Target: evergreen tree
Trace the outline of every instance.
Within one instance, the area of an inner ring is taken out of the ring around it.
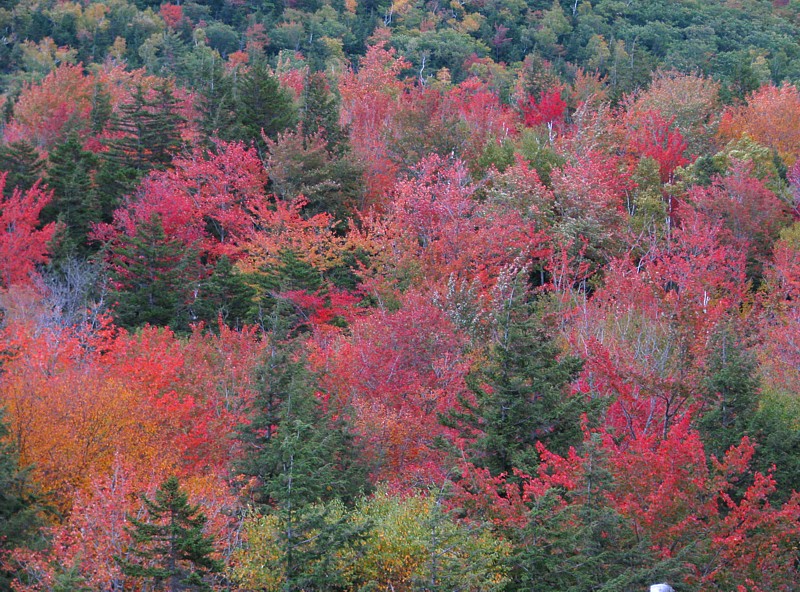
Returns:
[[[186,120],[180,115],[178,102],[168,81],[162,81],[149,93],[139,84],[134,90],[130,102],[119,106],[119,112],[112,117],[108,126],[113,138],[107,141],[108,149],[103,153],[96,179],[104,221],[110,221],[113,212],[122,196],[132,192],[142,177],[151,170],[163,170],[170,164],[173,156],[181,148],[181,130]]]
[[[251,316],[257,319],[264,329],[282,337],[288,336],[291,331],[296,330],[299,321],[295,307],[280,295],[285,292],[299,290],[314,292],[323,288],[323,279],[318,270],[303,260],[293,250],[283,250],[279,255],[280,265],[250,276],[250,281],[256,292],[255,304]]]
[[[252,312],[252,307],[255,290],[246,284],[244,277],[237,271],[228,257],[222,257],[217,262],[211,275],[201,281],[199,285],[198,298],[191,307],[193,319],[204,322],[210,327],[215,327],[219,318],[230,327],[239,328],[253,321]]]
[[[472,441],[468,459],[476,466],[486,468],[495,476],[504,473],[511,475],[514,468],[533,474],[538,463],[535,444],[542,441],[552,452],[564,453],[581,439],[580,414],[588,409],[581,398],[568,396],[567,387],[580,370],[581,360],[561,353],[552,333],[543,322],[533,303],[528,301],[522,274],[514,280],[512,295],[501,304],[495,338],[486,365],[468,375],[467,382],[475,400],[463,397],[460,402],[463,409],[442,417],[444,424],[459,430],[462,436]]]
[[[330,90],[325,75],[319,71],[308,76],[304,90],[301,120],[303,133],[307,136],[313,136],[323,130],[329,152],[341,157],[349,151],[348,130],[339,124],[339,105],[336,98]]]
[[[103,132],[110,121],[112,116],[113,110],[110,93],[100,82],[96,82],[94,86],[92,98],[91,110],[90,114],[91,130],[92,134],[99,134]]]
[[[92,224],[100,221],[100,213],[99,202],[92,178],[99,161],[98,157],[92,152],[83,149],[81,139],[75,132],[51,151],[48,158],[48,167],[45,181],[48,187],[53,190],[53,201],[43,211],[41,218],[43,223],[59,220],[65,225],[64,235],[58,249],[64,256],[71,252],[81,255],[87,255],[89,250],[87,239]]]
[[[266,506],[280,526],[278,545],[281,553],[287,591],[320,590],[336,590],[336,551],[353,542],[362,533],[346,523],[346,518],[330,519],[328,501],[339,500],[351,505],[367,486],[367,472],[358,459],[358,449],[342,413],[326,407],[317,396],[315,386],[302,359],[297,360],[290,344],[272,348],[258,373],[259,389],[249,423],[241,427],[238,438],[243,444],[245,453],[236,468],[241,474],[256,478],[255,501]]]
[[[676,581],[683,575],[685,564],[681,557],[659,558],[653,551],[649,540],[636,531],[631,524],[614,510],[606,497],[613,488],[612,477],[605,468],[605,459],[598,441],[586,442],[583,483],[572,491],[563,493],[553,489],[532,504],[524,527],[508,533],[514,542],[515,553],[510,557],[511,590],[532,590],[552,592],[582,592],[588,590],[603,592],[638,592],[654,582],[667,580]]]
[[[19,455],[15,445],[9,439],[9,428],[4,420],[5,410],[0,407],[0,558],[8,552],[24,545],[31,545],[41,523],[40,515],[43,508],[30,481],[29,471],[19,468]],[[13,573],[0,563],[0,590],[10,589],[10,583]]]
[[[178,103],[167,83],[163,82],[153,90],[153,97],[139,84],[134,90],[130,102],[119,106],[119,113],[113,116],[110,123],[110,131],[121,136],[108,141],[108,149],[103,157],[119,166],[133,169],[141,175],[152,169],[163,169],[171,162],[172,156],[180,147],[180,130],[184,121],[178,112]]]
[[[199,126],[206,138],[236,139],[235,77],[225,73],[224,63],[218,53],[205,48],[205,52],[212,55],[200,63],[197,75],[202,78],[198,83],[198,95]]]
[[[6,172],[7,176],[4,193],[4,197],[9,197],[16,187],[21,191],[25,191],[31,188],[34,184],[43,174],[45,162],[39,155],[38,151],[27,141],[22,140],[0,146],[0,172]]]
[[[731,447],[738,445],[746,435],[757,445],[751,470],[766,474],[776,468],[775,475],[777,490],[774,497],[775,501],[786,501],[793,491],[800,490],[800,433],[796,428],[793,417],[781,410],[781,405],[775,400],[763,397],[757,377],[757,364],[752,354],[747,351],[733,330],[725,328],[714,339],[714,349],[708,364],[709,373],[703,384],[706,393],[705,406],[696,422],[707,452],[721,459]],[[738,493],[743,493],[749,483],[745,480],[738,484]]]
[[[278,196],[289,201],[302,194],[308,201],[302,211],[304,216],[311,217],[320,213],[330,213],[341,225],[343,231],[351,212],[351,208],[360,201],[363,193],[363,170],[347,151],[349,145],[340,143],[337,148],[344,153],[339,155],[331,151],[324,130],[320,129],[312,136],[299,133],[286,133],[276,142],[269,142],[270,153],[266,163],[273,189]]]
[[[240,473],[257,478],[259,484],[256,494],[256,502],[290,509],[338,498],[350,504],[366,486],[366,470],[358,461],[358,451],[344,414],[326,407],[318,397],[315,381],[306,368],[303,358],[294,359],[297,355],[292,343],[273,346],[257,372],[258,391],[249,422],[240,427],[238,438],[244,446],[245,453],[237,468]]]
[[[133,236],[123,235],[112,249],[111,258],[111,275],[115,286],[111,301],[116,300],[115,316],[119,325],[131,329],[147,324],[170,327],[178,332],[188,330],[190,321],[190,306],[194,299],[196,287],[203,273],[194,250],[188,249],[179,239],[167,239],[159,216],[154,214],[149,221],[139,223]]]
[[[709,374],[705,381],[704,387],[707,393],[706,408],[699,421],[699,426],[707,452],[721,458],[730,447],[739,444],[743,436],[748,434],[758,408],[758,383],[755,377],[756,367],[755,360],[741,347],[732,331],[724,330],[716,339],[716,346],[709,362]]]
[[[235,125],[229,129],[219,129],[220,137],[226,140],[240,140],[254,144],[263,156],[267,150],[262,134],[268,138],[274,139],[282,132],[296,123],[296,115],[294,106],[288,93],[280,87],[278,80],[269,73],[265,64],[257,63],[239,77],[234,87]]]
[[[213,558],[213,540],[202,533],[207,520],[198,507],[189,504],[187,495],[181,490],[178,479],[172,476],[162,483],[152,500],[141,496],[147,515],[147,520],[139,520],[132,516],[127,516],[131,526],[125,528],[133,540],[130,552],[132,559],[115,558],[120,565],[124,574],[151,585],[153,590],[165,590],[170,592],[211,590],[207,577],[222,570],[222,564]]]

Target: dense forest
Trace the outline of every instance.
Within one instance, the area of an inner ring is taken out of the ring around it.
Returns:
[[[800,591],[800,93],[800,0],[427,0],[204,0],[163,3],[146,0],[0,0],[0,590],[19,592],[142,591],[643,591],[662,581],[681,591]]]

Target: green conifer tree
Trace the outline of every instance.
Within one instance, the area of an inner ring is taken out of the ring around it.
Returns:
[[[542,442],[553,452],[565,453],[570,445],[581,440],[580,414],[588,409],[582,398],[568,396],[567,387],[581,369],[581,360],[562,354],[551,331],[547,328],[534,304],[528,299],[524,274],[520,274],[513,282],[512,296],[503,302],[498,313],[495,342],[492,346],[488,363],[468,376],[467,383],[475,399],[461,398],[462,410],[453,412],[441,418],[445,424],[456,429],[473,442],[469,451],[469,460],[479,467],[487,468],[492,475],[511,474],[513,468],[532,474],[538,464],[538,456],[535,450],[536,442]]]
[[[256,477],[260,485],[256,493],[257,503],[296,508],[337,498],[350,504],[366,486],[366,469],[359,461],[354,437],[341,410],[328,409],[318,397],[316,383],[305,366],[305,361],[297,353],[292,343],[273,346],[257,372],[258,391],[249,423],[241,426],[238,437],[244,446],[245,453],[237,468],[240,473]]]
[[[588,590],[607,592],[635,592],[646,589],[650,583],[666,580],[679,581],[686,567],[682,557],[659,558],[653,551],[650,542],[611,507],[606,497],[613,488],[612,478],[605,467],[605,456],[597,439],[584,443],[585,462],[582,485],[569,492],[551,491],[531,505],[526,525],[507,534],[514,540],[514,552],[510,558],[509,572],[512,581],[509,590],[534,590],[546,592],[582,592]]]
[[[106,143],[108,148],[102,155],[102,160],[96,178],[104,220],[109,222],[121,196],[131,193],[143,176],[151,170],[164,170],[181,147],[181,130],[186,121],[179,111],[179,103],[173,92],[171,83],[162,80],[149,94],[141,84],[134,89],[130,102],[119,106],[119,112],[113,115],[108,127],[113,135]]]
[[[252,314],[253,299],[256,291],[246,283],[243,275],[238,272],[228,257],[221,257],[216,263],[211,274],[200,282],[199,287],[198,297],[192,306],[192,316],[198,321],[203,321],[211,328],[215,327],[219,318],[230,327],[239,328],[254,321]]]
[[[322,130],[326,137],[328,151],[340,157],[349,151],[348,130],[339,124],[339,104],[334,94],[330,91],[328,83],[324,74],[319,71],[310,75],[307,79],[303,95],[303,103],[301,113],[302,132],[308,136],[312,136]]]
[[[4,194],[8,198],[16,187],[21,191],[25,191],[32,187],[36,181],[40,179],[43,173],[45,163],[33,145],[26,141],[22,140],[0,146],[0,173],[7,172]]]
[[[111,297],[116,303],[114,313],[119,325],[126,328],[135,329],[145,324],[168,326],[179,332],[188,330],[190,321],[190,310],[198,283],[203,274],[195,251],[188,249],[179,239],[167,239],[159,216],[154,214],[149,221],[139,223],[133,236],[123,236],[118,244],[113,247],[111,257],[112,264],[111,275],[115,287]]]
[[[237,139],[236,124],[235,83],[237,78],[233,75],[226,74],[223,60],[217,53],[205,48],[205,58],[197,67],[197,76],[202,79],[198,82],[198,95],[199,127],[206,138],[220,138],[226,140]]]
[[[99,159],[94,153],[84,150],[80,137],[75,133],[71,133],[63,143],[57,145],[49,154],[47,172],[45,182],[49,188],[53,190],[53,201],[44,210],[41,217],[43,223],[57,220],[64,224],[64,234],[55,257],[72,253],[81,256],[87,255],[90,251],[87,239],[92,224],[101,221],[99,202],[93,182],[93,175],[98,165]]]
[[[255,145],[262,156],[267,152],[263,136],[274,140],[279,133],[296,124],[296,112],[291,99],[287,92],[281,88],[276,78],[271,75],[263,63],[256,63],[246,72],[238,78],[234,87],[234,99],[236,119],[233,128],[225,130],[220,128],[220,138],[228,140],[241,140]]]
[[[278,545],[282,556],[281,561],[286,580],[285,590],[293,592],[336,589],[329,586],[337,580],[335,558],[337,550],[352,543],[362,532],[347,524],[345,519],[331,521],[326,503],[337,499],[351,505],[367,487],[367,469],[359,460],[358,448],[341,411],[328,408],[318,397],[313,379],[289,343],[271,349],[257,374],[259,389],[249,423],[241,427],[238,438],[243,443],[245,453],[236,468],[239,473],[256,479],[258,485],[254,492],[254,501],[275,517],[280,525]]]
[[[293,250],[284,250],[279,255],[280,264],[250,276],[250,282],[256,292],[256,296],[251,315],[265,329],[276,335],[283,337],[297,329],[299,321],[295,307],[280,295],[286,291],[303,290],[314,292],[321,289],[323,285],[323,279],[319,271],[303,260]]]
[[[132,516],[127,516],[131,526],[126,528],[133,541],[130,550],[131,559],[115,557],[124,574],[152,587],[147,589],[162,590],[170,592],[212,590],[207,577],[222,570],[222,564],[212,557],[214,551],[212,538],[202,533],[207,520],[198,507],[189,504],[187,495],[181,490],[178,479],[172,476],[162,483],[152,500],[141,496],[147,515],[146,520],[140,520]]]
[[[40,498],[36,495],[35,488],[30,479],[29,470],[19,468],[19,455],[16,446],[10,439],[10,431],[4,419],[5,410],[0,407],[0,558],[13,549],[23,546],[35,546],[34,539],[38,533],[38,527],[42,525],[41,515],[43,508]],[[0,590],[10,589],[10,582],[13,577],[13,571],[0,561]]]

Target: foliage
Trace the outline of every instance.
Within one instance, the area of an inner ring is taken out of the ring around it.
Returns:
[[[154,589],[179,590],[211,590],[205,576],[221,571],[222,565],[211,556],[213,552],[212,541],[202,532],[207,520],[198,507],[189,504],[187,496],[181,489],[177,478],[173,476],[164,481],[156,492],[155,499],[142,498],[146,511],[146,517],[143,521],[129,515],[130,526],[126,528],[131,537],[131,559],[119,559],[122,572],[135,580],[152,584]]]
[[[49,244],[56,231],[56,226],[53,222],[39,229],[39,217],[42,210],[52,198],[52,193],[48,192],[37,183],[29,189],[24,191],[16,188],[7,196],[0,197],[0,286],[6,288],[14,284],[28,282],[35,271],[36,266],[47,262],[49,253]],[[4,190],[7,178],[3,173],[0,177],[0,190]]]
[[[538,463],[537,444],[545,443],[553,450],[564,452],[579,440],[578,426],[580,416],[588,409],[577,394],[568,393],[568,385],[576,377],[581,365],[580,359],[560,355],[558,346],[529,299],[524,271],[516,276],[501,278],[498,287],[491,349],[480,370],[466,377],[471,396],[458,399],[464,411],[454,410],[442,418],[445,424],[457,429],[467,443],[464,450],[466,459],[477,467],[487,469],[492,476],[503,474],[510,475],[514,469],[529,473],[533,472]]]
[[[788,590],[796,588],[800,459],[800,292],[799,31],[796,0],[734,2],[541,0],[441,4],[383,0],[155,3],[151,0],[4,2],[0,0],[0,78],[0,403],[8,419],[0,448],[0,514],[11,511],[0,567],[18,592],[201,587],[296,590],[640,590],[660,580],[686,590]],[[144,539],[165,529],[166,485],[207,573],[186,586],[167,583],[164,558],[180,551]],[[44,498],[57,512],[40,511]]]
[[[35,484],[31,482],[29,471],[19,465],[19,455],[13,442],[9,440],[10,432],[6,424],[4,410],[0,409],[0,566],[0,585],[8,586],[14,573],[8,569],[8,557],[13,550],[24,545],[33,543],[33,538],[42,522],[41,515],[43,508],[41,499],[37,494]]]

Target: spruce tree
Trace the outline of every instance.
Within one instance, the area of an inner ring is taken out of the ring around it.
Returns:
[[[249,278],[256,292],[256,296],[251,316],[259,321],[262,327],[276,335],[284,337],[297,330],[300,322],[295,306],[280,296],[283,292],[302,290],[313,292],[320,290],[323,286],[323,279],[318,270],[300,258],[296,252],[286,249],[279,254],[280,263],[276,266],[265,269]]]
[[[758,408],[758,382],[756,378],[756,364],[751,355],[742,348],[734,332],[724,329],[714,340],[716,347],[711,356],[708,365],[709,373],[703,385],[707,394],[705,409],[698,423],[707,452],[721,458],[730,447],[739,444],[743,436],[749,433],[751,425]]]
[[[45,161],[40,157],[38,152],[33,145],[26,141],[22,140],[0,146],[0,173],[5,172],[7,176],[4,192],[5,197],[9,197],[15,188],[24,191],[30,189],[43,174]]]
[[[208,327],[214,328],[219,318],[227,325],[234,328],[240,328],[244,325],[253,322],[252,309],[255,290],[246,283],[243,275],[238,272],[228,257],[224,256],[217,261],[211,274],[200,282],[197,300],[191,306],[192,316],[197,321],[205,322]]]
[[[65,236],[59,247],[60,253],[65,255],[71,252],[84,256],[89,252],[87,238],[93,223],[101,221],[99,202],[93,182],[93,176],[99,161],[97,154],[84,150],[80,137],[75,133],[71,133],[63,143],[57,145],[50,153],[48,159],[48,168],[45,180],[48,187],[53,190],[53,201],[44,210],[41,217],[43,223],[58,220],[65,225]]]
[[[200,65],[198,74],[203,78],[198,83],[198,95],[199,127],[206,138],[220,138],[224,140],[237,139],[236,124],[235,83],[236,78],[232,75],[226,74],[223,61],[216,52]]]
[[[705,392],[705,404],[702,414],[698,414],[697,424],[707,452],[721,459],[731,447],[738,445],[746,435],[757,445],[751,469],[766,474],[776,467],[775,478],[778,485],[773,500],[786,501],[793,491],[800,490],[800,433],[793,424],[792,416],[782,411],[779,398],[763,397],[757,375],[757,362],[731,328],[724,328],[713,339],[714,349],[707,364],[708,374],[703,384]],[[749,484],[746,480],[737,484],[737,493],[742,494]]]
[[[239,140],[256,145],[263,157],[267,149],[263,137],[274,139],[282,132],[296,123],[296,115],[293,103],[287,92],[281,88],[277,79],[271,75],[264,63],[254,63],[249,70],[239,77],[234,88],[234,99],[236,118],[234,128],[225,130],[219,129],[221,139]]]
[[[552,592],[581,592],[589,590],[601,592],[634,592],[646,589],[648,584],[666,579],[673,581],[680,580],[686,567],[681,557],[660,558],[653,550],[651,543],[627,520],[611,507],[607,498],[614,486],[611,475],[605,468],[606,460],[598,438],[585,443],[584,455],[586,459],[581,486],[569,492],[551,490],[532,504],[524,528],[512,530],[509,534],[514,542],[514,552],[510,557],[509,573],[512,581],[509,590],[532,590]]]
[[[115,288],[111,298],[116,301],[115,316],[119,325],[133,330],[145,324],[170,327],[177,331],[188,330],[190,321],[190,306],[194,299],[195,290],[203,272],[198,261],[197,253],[176,239],[168,239],[165,234],[160,217],[154,214],[149,220],[138,224],[134,236],[122,236],[119,243],[112,248],[111,258],[112,264],[111,275]]]
[[[323,130],[327,143],[327,150],[338,156],[343,156],[349,151],[348,130],[339,124],[339,105],[336,98],[330,90],[324,74],[319,71],[310,75],[307,79],[303,95],[303,103],[301,115],[302,131],[307,136],[312,136]]]
[[[352,433],[341,410],[327,408],[317,396],[318,387],[292,343],[274,344],[256,373],[258,390],[249,422],[239,428],[238,438],[243,444],[245,453],[236,468],[239,472],[256,478],[259,484],[255,499],[258,503],[292,509],[337,498],[350,504],[366,486],[366,469],[358,460],[358,450]]]
[[[172,476],[162,483],[152,500],[142,495],[142,499],[147,515],[146,520],[140,520],[132,516],[127,516],[131,526],[126,528],[133,541],[129,552],[130,558],[115,557],[125,575],[135,578],[144,584],[148,584],[155,590],[165,590],[169,592],[211,590],[207,577],[222,570],[222,564],[212,557],[214,551],[212,538],[202,534],[207,520],[198,507],[189,504],[187,495],[181,490],[178,479]]]
[[[162,169],[169,165],[173,156],[181,146],[180,133],[185,121],[178,111],[179,105],[170,85],[167,81],[163,81],[149,93],[140,85],[134,89],[130,102],[120,106],[118,114],[112,117],[110,125],[111,131],[118,133],[120,137],[109,141],[105,157],[118,165],[132,168],[141,174],[153,169]]]
[[[19,467],[19,452],[11,440],[8,426],[4,420],[5,410],[0,407],[0,557],[18,547],[31,545],[42,523],[40,516],[43,510],[40,498],[36,494],[28,471]],[[10,581],[13,575],[0,561],[0,590],[10,589]]]
[[[367,487],[367,469],[359,460],[358,448],[341,411],[327,408],[317,396],[315,383],[289,343],[270,349],[257,375],[259,386],[249,423],[241,426],[238,437],[244,448],[243,458],[235,467],[240,474],[255,478],[254,500],[263,511],[275,515],[280,526],[278,545],[286,580],[284,589],[291,592],[334,589],[329,586],[337,579],[335,553],[363,534],[346,523],[346,519],[332,520],[326,503],[337,499],[351,505]]]
[[[181,132],[186,120],[179,114],[179,104],[168,81],[163,81],[150,92],[140,85],[135,88],[129,101],[118,108],[119,112],[112,117],[108,127],[113,137],[106,142],[107,150],[102,155],[102,160],[96,178],[104,220],[109,221],[122,196],[131,193],[143,176],[152,170],[164,170],[181,147]]]
[[[495,476],[504,473],[511,475],[513,468],[531,474],[538,465],[537,442],[542,442],[553,452],[564,453],[581,439],[580,414],[587,410],[583,399],[568,396],[567,388],[582,366],[578,358],[562,354],[553,334],[543,321],[533,302],[528,300],[524,276],[520,274],[512,293],[519,295],[504,301],[498,313],[495,340],[489,353],[489,360],[466,378],[474,398],[461,398],[461,410],[452,412],[442,417],[444,424],[457,430],[471,442],[468,459],[476,466],[486,468]]]

